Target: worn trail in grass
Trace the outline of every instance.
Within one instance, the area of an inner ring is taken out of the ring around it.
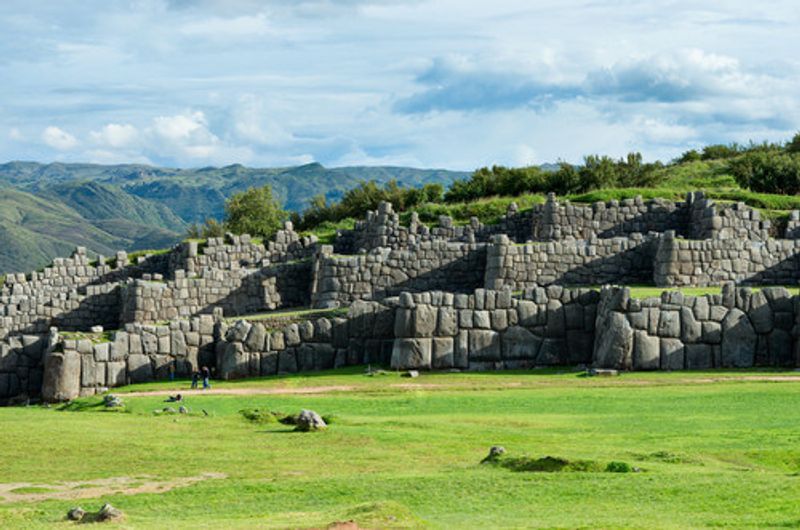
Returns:
[[[616,379],[584,378],[575,373],[424,374],[412,383],[393,373],[371,377],[353,371],[222,384],[217,388],[268,389],[348,386],[348,391],[187,396],[188,415],[153,414],[165,406],[163,395],[122,394],[126,412],[107,412],[95,398],[81,400],[62,410],[37,407],[0,409],[0,482],[53,487],[127,476],[142,482],[175,481],[208,473],[223,474],[228,478],[200,481],[164,492],[114,493],[79,501],[88,510],[109,501],[127,513],[126,527],[252,527],[317,527],[352,518],[364,527],[625,527],[792,526],[800,523],[796,501],[800,492],[800,386],[791,372],[629,374]],[[522,472],[479,464],[491,445],[503,445],[512,456],[559,457],[570,461],[623,462],[642,469],[641,473],[569,472]],[[0,503],[0,528],[65,526],[61,519],[75,500],[43,497]],[[327,433],[295,434],[288,425],[247,421],[239,411],[252,408],[289,412],[309,407],[334,419]],[[135,392],[178,391],[186,382],[148,384],[130,389]]]

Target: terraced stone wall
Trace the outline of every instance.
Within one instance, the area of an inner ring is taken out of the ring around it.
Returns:
[[[288,324],[272,330],[261,321],[239,320],[229,327],[221,329],[220,340],[217,344],[217,374],[224,379],[274,375],[326,369],[359,364],[387,364],[391,354],[395,305],[391,300],[386,304],[371,302],[357,301],[348,310],[347,318],[328,318],[324,317]]]
[[[689,240],[679,239],[672,233],[667,233],[661,239],[655,257],[655,267],[654,280],[657,286],[699,286],[718,285],[729,280],[741,284],[772,285],[792,285],[800,282],[800,240],[783,240],[769,239],[765,241],[742,239],[721,239]]]
[[[0,290],[0,338],[15,333],[46,333],[51,326],[58,326],[63,329],[86,329],[94,324],[113,328],[119,326],[120,298],[119,284],[129,278],[166,273],[168,256],[162,255],[139,258],[136,264],[129,265],[127,253],[119,252],[109,265],[103,257],[94,261],[88,257],[84,248],[78,248],[70,258],[56,258],[51,266],[28,275],[20,274],[9,274]]]
[[[688,211],[685,203],[659,199],[643,200],[641,196],[620,201],[596,202],[588,205],[584,204],[558,203],[555,194],[550,193],[545,204],[536,208],[542,210],[534,229],[534,239],[542,241],[561,240],[571,238],[577,239],[608,238],[673,230],[684,233],[688,230]]]
[[[595,285],[607,283],[629,283],[633,284],[650,283],[653,278],[653,262],[658,242],[658,237],[633,234],[629,237],[605,239],[577,240],[572,239],[516,245],[503,235],[495,236],[492,244],[488,246],[485,287],[491,289],[500,289],[507,287],[515,291],[539,285]]]
[[[318,308],[335,307],[349,304],[357,300],[377,300],[396,295],[403,291],[421,292],[430,290],[471,291],[483,285],[486,255],[486,244],[476,244],[427,241],[406,249],[379,248],[369,253],[350,256],[334,255],[331,247],[324,247],[316,260],[312,290],[312,306]]]
[[[722,240],[737,239],[742,240],[765,241],[770,238],[771,221],[762,218],[759,211],[740,202],[729,204],[720,203],[705,197],[701,191],[688,194],[690,229],[687,233],[675,230],[680,234],[685,234],[694,239],[700,240],[705,239]]]
[[[349,255],[368,252],[380,248],[402,249],[418,245],[425,242],[439,242],[464,243],[487,242],[495,234],[504,233],[516,242],[524,242],[531,239],[534,212],[536,209],[520,212],[515,202],[511,203],[506,213],[496,223],[488,225],[480,222],[477,217],[472,217],[468,224],[457,224],[451,217],[444,215],[439,217],[437,226],[429,227],[421,222],[416,212],[412,213],[408,227],[401,225],[399,216],[393,209],[391,203],[381,202],[377,210],[367,212],[366,219],[356,222],[354,230],[343,230],[338,233],[333,250],[338,254]]]
[[[203,268],[198,276],[189,277],[181,270],[175,271],[173,280],[159,282],[137,279],[128,281],[122,288],[122,322],[148,323],[183,318],[211,312],[216,308],[221,308],[225,316],[234,316],[288,307],[307,306],[310,302],[310,289],[312,282],[312,260],[306,259],[293,262],[281,262],[256,269],[239,268],[227,269]]]
[[[80,396],[91,395],[124,385],[168,378],[171,371],[178,377],[185,377],[203,366],[215,366],[215,329],[220,320],[218,315],[203,315],[190,319],[173,321],[166,325],[152,325],[132,324],[126,325],[124,330],[113,332],[111,337],[95,334],[78,337],[58,336],[56,331],[46,354],[44,364],[44,381],[40,388],[44,401],[66,401]]]
[[[667,370],[729,368],[747,368],[755,366],[789,367],[798,365],[796,327],[799,299],[781,287],[770,287],[757,291],[726,284],[720,294],[700,296],[685,296],[679,292],[665,292],[661,297],[642,300],[631,299],[629,288],[609,288],[601,293],[594,345],[594,365],[599,367],[632,370]]]

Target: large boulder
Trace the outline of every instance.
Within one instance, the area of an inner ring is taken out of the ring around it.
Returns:
[[[470,361],[501,361],[501,347],[500,336],[496,331],[477,329],[475,330],[470,330],[468,335],[469,353]]]
[[[648,335],[646,331],[636,330],[634,334],[633,367],[636,370],[657,370],[660,366],[660,338]]]
[[[153,380],[153,368],[148,356],[143,354],[130,354],[127,359],[127,366],[128,376],[131,383],[147,382]]]
[[[593,366],[601,368],[628,369],[632,368],[633,330],[624,314],[616,311],[611,311],[602,318],[598,317],[598,327],[596,331],[597,337],[595,344],[593,359]]]
[[[721,360],[723,367],[753,367],[756,348],[757,336],[754,328],[746,314],[737,308],[732,308],[722,322],[722,337]]]
[[[685,362],[684,345],[680,340],[675,338],[666,337],[660,339],[661,369],[668,370],[682,370],[685,366]]]
[[[55,402],[68,401],[79,396],[80,390],[81,364],[81,355],[75,351],[52,352],[47,355],[45,362],[42,392],[42,399],[46,402]]]
[[[402,338],[394,341],[390,364],[391,368],[400,370],[417,369],[430,369],[432,361],[432,343],[431,339],[418,339]]]
[[[757,291],[751,295],[750,303],[749,318],[757,334],[764,334],[770,332],[774,326],[774,321],[773,312],[765,295],[763,292]]]
[[[248,335],[252,327],[251,323],[244,320],[237,320],[227,331],[225,335],[225,340],[229,342],[244,342]]]
[[[220,379],[227,380],[249,377],[249,362],[250,354],[245,351],[241,342],[220,342],[217,346],[217,374]]]
[[[512,326],[506,330],[502,337],[502,355],[503,359],[526,359],[533,360],[537,358],[543,340],[523,327],[519,326]]]

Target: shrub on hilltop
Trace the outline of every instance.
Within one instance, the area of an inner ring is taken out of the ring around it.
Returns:
[[[785,153],[774,153],[753,151],[733,160],[729,164],[729,170],[740,186],[759,192],[793,195],[800,193],[800,155],[789,152]]]

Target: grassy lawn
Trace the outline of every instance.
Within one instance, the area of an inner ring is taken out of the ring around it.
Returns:
[[[392,373],[367,377],[361,368],[317,374],[215,384],[236,394],[187,396],[190,415],[156,415],[152,412],[165,406],[162,395],[131,396],[125,392],[185,389],[187,382],[146,384],[123,389],[126,412],[104,412],[98,398],[82,399],[66,409],[37,407],[0,409],[0,528],[67,527],[63,514],[75,504],[94,511],[108,501],[128,514],[123,527],[162,528],[325,527],[332,522],[354,519],[363,527],[485,528],[490,527],[787,527],[800,525],[800,429],[800,384],[781,372],[641,373],[612,378],[586,378],[582,374],[556,371],[446,374],[424,374],[413,381]],[[639,473],[573,472],[521,472],[479,464],[491,445],[503,445],[511,455],[625,463],[642,469]],[[246,407],[295,413],[305,407],[336,418],[327,432],[300,434],[279,423],[252,423],[238,412]],[[105,496],[79,499],[49,498],[53,491],[90,489],[93,481],[112,478],[129,481],[127,486],[109,486]],[[182,487],[147,492],[147,484],[188,479]],[[18,494],[38,495],[37,500],[2,500],[4,484]],[[318,386],[317,394],[257,393]],[[143,489],[135,494],[117,493],[126,487]]]

